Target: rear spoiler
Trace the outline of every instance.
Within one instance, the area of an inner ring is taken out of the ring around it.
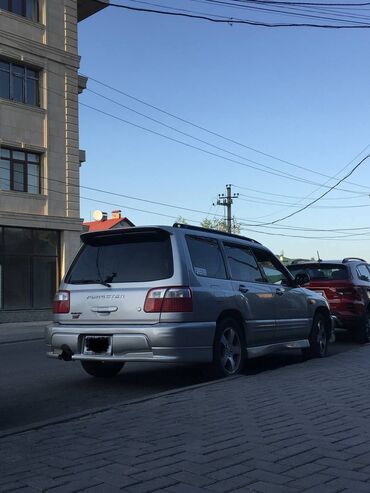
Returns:
[[[115,242],[121,238],[126,237],[131,238],[135,236],[144,234],[162,236],[162,237],[171,235],[173,233],[165,227],[131,227],[129,228],[121,228],[106,230],[85,233],[81,234],[81,240],[84,244],[88,244],[92,245],[97,244],[101,242],[103,243],[111,241]]]

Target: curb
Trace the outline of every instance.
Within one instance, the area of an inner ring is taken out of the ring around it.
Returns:
[[[212,385],[221,384],[226,381],[224,380],[231,381],[243,378],[247,376],[242,373],[233,377],[218,378],[210,381],[170,390],[147,396],[141,397],[127,401],[121,404],[117,404],[112,406],[102,406],[93,408],[88,410],[69,414],[59,418],[52,418],[31,424],[24,427],[18,427],[2,432],[0,430],[0,439],[29,432],[38,430],[51,425],[59,424],[95,415],[115,409],[121,409],[125,407],[161,398],[163,397],[192,391],[196,389]],[[350,349],[343,354],[347,354],[348,352],[357,351],[364,347],[370,346],[370,343],[358,347]],[[340,357],[343,353],[339,353],[331,356],[331,357],[336,358]],[[275,371],[275,369],[270,369],[263,372],[263,373],[267,373]],[[303,361],[295,364],[306,364],[310,361]],[[283,365],[282,369],[291,367]],[[319,361],[317,359],[312,359],[311,362]],[[249,376],[257,376],[253,374]]]
[[[0,341],[0,346],[13,344],[20,343],[31,342],[44,340],[44,337],[40,337],[38,338],[30,338],[13,340],[5,341]]]
[[[85,411],[74,413],[58,418],[52,418],[31,424],[24,427],[17,427],[0,433],[0,439],[29,432],[38,430],[51,425],[61,424],[67,422],[103,413],[111,410],[124,408],[125,407],[161,398],[167,396],[181,393],[212,385],[223,383],[226,378],[220,378],[211,381],[170,390],[166,391],[146,397],[142,397],[130,400],[121,404],[105,407],[98,407]],[[242,378],[244,375],[237,375],[233,377],[227,377],[228,381],[236,380]]]

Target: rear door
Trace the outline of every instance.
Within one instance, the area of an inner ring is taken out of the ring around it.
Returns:
[[[307,295],[303,289],[295,287],[292,279],[287,271],[272,253],[268,251],[254,247],[253,250],[259,266],[263,272],[267,283],[271,289],[274,297],[276,327],[275,332],[275,338],[276,342],[284,342],[307,338],[309,334],[311,322],[308,316],[308,300]]]
[[[159,322],[160,313],[147,313],[143,310],[147,292],[153,287],[157,287],[159,282],[162,287],[170,284],[174,274],[173,259],[170,234],[164,230],[152,228],[148,229],[116,231],[110,235],[106,233],[88,237],[85,243],[66,277],[63,288],[71,291],[71,305],[70,314],[60,315],[61,323],[88,323],[153,324]]]
[[[271,287],[265,283],[255,258],[250,248],[240,244],[232,242],[224,242],[223,246],[230,270],[232,284],[237,305],[246,323],[247,329],[247,346],[254,346],[270,344],[274,342],[275,334],[275,305],[274,296]]]

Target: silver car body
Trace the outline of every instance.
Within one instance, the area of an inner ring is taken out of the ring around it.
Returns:
[[[274,258],[289,282],[285,284],[270,282],[266,279],[256,282],[233,279],[228,257],[225,252],[225,245],[231,252],[234,248],[271,256],[271,252],[259,243],[240,236],[223,234],[200,228],[178,227],[163,226],[134,228],[83,234],[83,242],[125,238],[129,235],[161,234],[169,239],[174,271],[169,278],[152,281],[134,282],[119,282],[82,284],[69,282],[85,246],[81,250],[60,288],[70,292],[70,309],[68,313],[56,314],[53,323],[46,330],[47,353],[48,357],[70,360],[188,362],[212,362],[214,337],[218,321],[226,316],[235,318],[243,326],[248,357],[254,357],[281,349],[309,347],[309,336],[314,315],[320,310],[330,321],[330,312],[325,298],[314,292],[296,286],[291,274]],[[190,288],[192,295],[192,312],[147,313],[144,309],[145,301],[149,290],[158,287],[176,287],[185,286]],[[189,242],[208,241],[221,252],[225,271],[225,278],[209,277],[205,267],[194,266],[189,249]],[[86,337],[109,336],[109,347],[103,352],[89,351],[85,343]]]

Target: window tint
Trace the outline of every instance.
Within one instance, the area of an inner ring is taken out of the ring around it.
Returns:
[[[41,192],[40,183],[40,154],[30,153],[27,152],[1,148],[0,151],[0,190],[9,190],[33,193],[37,194]]]
[[[34,21],[38,21],[38,0],[0,0],[0,9],[6,10],[18,15],[22,16]]]
[[[11,228],[4,228],[4,252],[11,254],[32,254],[33,247],[32,234],[32,229],[9,227]]]
[[[10,78],[9,71],[5,70],[2,69],[2,65],[0,62],[0,96],[1,98],[10,99]]]
[[[32,308],[31,297],[31,266],[29,257],[25,256],[6,256],[3,260],[3,282],[4,304],[4,309]]]
[[[291,283],[291,279],[287,276],[283,267],[275,257],[268,251],[262,250],[255,248],[253,250],[257,260],[258,264],[263,272],[266,278],[268,283],[273,284],[281,284],[288,285]]]
[[[39,89],[39,72],[24,65],[18,65],[5,60],[0,60],[0,97],[35,106],[40,106]]]
[[[191,259],[195,274],[199,276],[223,279],[226,279],[226,274],[225,267],[221,252],[217,241],[212,239],[192,236],[187,236],[186,239]]]
[[[103,243],[96,240],[95,244],[85,244],[66,277],[66,283],[79,284],[98,283],[102,281],[110,283],[135,282],[141,282],[165,279],[172,277],[173,273],[173,262],[170,236],[161,234],[151,233],[129,234],[120,236],[104,237]]]
[[[324,281],[339,280],[343,280],[348,279],[348,272],[346,266],[341,264],[323,264],[313,264],[307,265],[298,264],[289,266],[290,272],[295,276],[302,273],[306,273],[309,275],[310,279],[315,281],[320,280]]]
[[[250,249],[230,243],[231,244],[224,244],[225,250],[233,279],[242,281],[259,282],[263,281],[261,274],[254,256]]]
[[[52,299],[57,287],[58,271],[59,232],[50,230],[3,227],[0,231],[0,308],[14,310],[32,308],[51,308]]]
[[[44,256],[46,257],[35,257],[32,259],[33,273],[32,286],[33,284],[33,308],[45,308],[50,307],[52,300],[57,288],[57,258]]]
[[[358,277],[359,279],[365,281],[369,281],[370,279],[370,273],[367,266],[364,264],[360,265],[359,264],[356,268]]]

